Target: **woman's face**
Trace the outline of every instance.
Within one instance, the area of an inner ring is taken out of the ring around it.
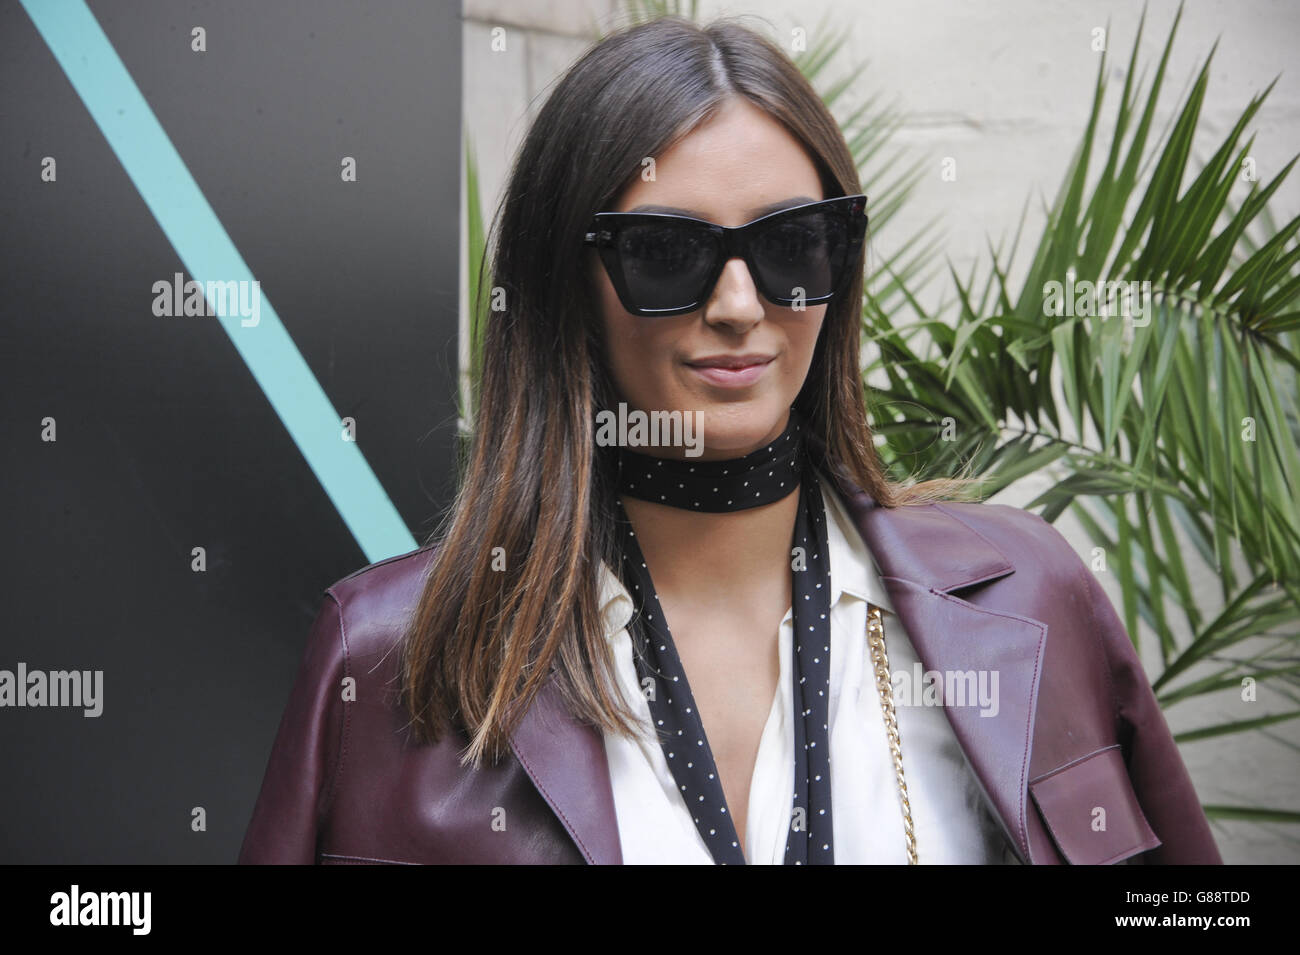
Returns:
[[[619,396],[633,411],[694,411],[703,440],[702,460],[746,455],[779,435],[787,423],[788,413],[807,376],[827,305],[809,305],[801,310],[773,304],[759,294],[743,259],[727,261],[705,307],[685,315],[641,318],[625,311],[594,249],[589,253],[607,340],[606,362]],[[747,101],[737,98],[665,153],[654,157],[654,181],[640,178],[619,197],[610,211],[673,212],[733,228],[779,208],[825,199],[817,169],[799,142],[778,122]],[[661,456],[684,457],[683,448],[637,448]],[[760,366],[738,371],[719,370],[718,365],[737,361]]]

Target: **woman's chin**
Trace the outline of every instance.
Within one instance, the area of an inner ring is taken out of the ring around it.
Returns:
[[[756,450],[781,433],[787,422],[788,408],[773,409],[768,407],[761,408],[750,406],[705,411],[702,424],[703,440],[703,460],[727,459],[741,457]]]

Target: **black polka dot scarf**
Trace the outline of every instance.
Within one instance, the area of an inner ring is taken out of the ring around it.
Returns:
[[[770,444],[741,458],[721,461],[669,460],[619,447],[619,495],[686,509],[715,512],[741,510],[773,503],[798,490],[801,495],[792,542],[793,647],[794,779],[790,824],[784,858],[786,864],[834,864],[829,755],[830,591],[825,518],[818,477],[806,451],[804,419],[792,408],[786,430]],[[697,708],[629,518],[620,500],[617,507],[621,577],[637,609],[629,628],[641,686],[654,688],[648,704],[668,765],[703,840],[718,864],[745,864],[745,859]]]

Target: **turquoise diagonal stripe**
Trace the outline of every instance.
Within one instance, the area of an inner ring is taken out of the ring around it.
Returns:
[[[251,283],[254,278],[84,0],[22,0],[24,7],[191,276],[198,283],[235,281]],[[414,549],[417,544],[355,442],[342,441],[340,419],[269,302],[263,295],[258,324],[244,327],[238,313],[212,317],[220,322],[366,556],[372,562]]]

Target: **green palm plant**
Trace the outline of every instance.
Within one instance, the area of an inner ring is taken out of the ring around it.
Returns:
[[[1050,475],[1051,488],[1028,505],[1053,522],[1067,510],[1077,516],[1120,585],[1123,618],[1137,644],[1145,624],[1157,646],[1162,668],[1152,682],[1162,706],[1239,688],[1247,679],[1300,706],[1300,451],[1296,331],[1300,326],[1300,217],[1278,228],[1267,206],[1295,159],[1262,186],[1250,176],[1252,140],[1241,137],[1270,90],[1254,97],[1223,141],[1183,189],[1208,81],[1212,49],[1170,127],[1153,137],[1155,111],[1181,14],[1180,6],[1145,100],[1135,86],[1143,11],[1103,166],[1090,187],[1087,180],[1106,91],[1106,54],[1102,56],[1090,115],[1018,291],[1009,279],[1025,216],[1007,254],[990,246],[986,277],[960,277],[948,263],[951,304],[927,310],[918,299],[921,288],[941,277],[931,221],[881,263],[867,262],[862,330],[876,353],[863,378],[882,454],[896,479],[973,475],[987,497],[1032,474]],[[848,111],[842,95],[861,81],[862,65],[835,81],[826,78],[847,37],[822,21],[811,47],[791,54],[842,124],[870,199],[873,235],[888,227],[925,171],[923,162],[907,164],[891,141],[904,116],[875,97]],[[1151,283],[1147,313],[1131,319],[1044,308],[1047,283]],[[466,140],[471,379],[487,314],[478,295],[485,242],[477,172]],[[1300,715],[1298,708],[1183,732],[1180,742],[1249,731],[1297,749],[1268,728]],[[1300,823],[1300,813],[1281,808],[1209,805],[1210,818]],[[698,17],[696,2],[628,0],[631,22],[667,15]],[[1216,575],[1221,590],[1211,598],[1193,586],[1198,572]]]
[[[1135,87],[1140,24],[1103,165],[1091,188],[1086,183],[1107,83],[1104,53],[1090,115],[1019,290],[1007,278],[1020,234],[1006,259],[994,249],[984,283],[952,274],[955,316],[927,312],[908,291],[910,323],[868,293],[863,322],[880,355],[873,368],[886,382],[869,390],[873,403],[892,412],[877,424],[890,465],[933,477],[964,468],[982,477],[987,495],[1041,469],[1054,478],[1052,486],[1028,505],[1051,522],[1069,508],[1098,546],[1093,559],[1114,568],[1122,595],[1122,614],[1135,642],[1144,623],[1157,643],[1162,669],[1152,682],[1163,707],[1210,693],[1266,685],[1282,703],[1300,703],[1300,511],[1296,491],[1300,470],[1296,330],[1300,325],[1299,216],[1278,229],[1266,205],[1295,163],[1294,158],[1263,187],[1253,176],[1252,139],[1241,138],[1272,86],[1254,98],[1197,174],[1189,175],[1189,159],[1207,86],[1211,49],[1167,133],[1152,139],[1152,122],[1179,20],[1180,7],[1144,103]],[[1111,283],[1149,283],[1151,295],[1146,315],[1058,314],[1048,289],[1087,281],[1097,290]],[[1285,709],[1182,733],[1179,742],[1257,729],[1300,716],[1300,709]],[[1300,823],[1297,811],[1206,805],[1210,817]],[[1219,594],[1198,593],[1193,584],[1198,569],[1218,579]]]
[[[463,433],[468,427],[473,415],[472,383],[478,380],[487,312],[485,277],[487,243],[481,201],[480,178],[472,140],[466,131],[465,143],[468,297],[468,345],[469,367],[464,370],[464,383],[458,393],[458,403]]]

